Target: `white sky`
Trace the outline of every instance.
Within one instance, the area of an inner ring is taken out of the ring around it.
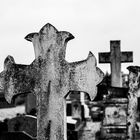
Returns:
[[[16,63],[26,64],[30,64],[34,59],[34,53],[32,44],[23,38],[29,33],[39,31],[41,27],[47,23],[50,23],[56,27],[60,31],[67,31],[71,33],[75,36],[75,39],[70,41],[67,46],[66,60],[71,62],[72,61],[76,61],[84,59],[88,56],[88,52],[91,51],[96,56],[97,60],[97,65],[105,72],[110,69],[108,64],[98,64],[98,52],[105,52],[110,51],[110,40],[121,40],[121,51],[133,51],[134,55],[134,62],[132,63],[121,65],[123,66],[122,70],[127,72],[126,67],[129,65],[140,65],[140,60],[139,58],[140,54],[139,50],[140,46],[140,0],[21,0],[0,0],[0,59],[0,71],[3,70],[3,62],[7,55],[12,55],[15,59]]]

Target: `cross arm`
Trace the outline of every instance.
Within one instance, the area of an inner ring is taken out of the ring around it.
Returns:
[[[10,56],[9,56],[5,59],[4,66],[4,71],[0,73],[0,82],[1,88],[0,90],[4,92],[5,93],[5,97],[8,102],[11,103],[12,99],[15,95],[26,93],[32,92],[32,91],[34,87],[35,81],[33,77],[32,65],[25,65],[17,64],[14,62],[14,58]]]
[[[133,62],[133,52],[128,51],[126,52],[122,52],[121,55],[121,61],[122,63],[129,62]]]
[[[97,67],[96,66],[96,60],[93,54],[90,52],[86,60],[81,61],[79,62],[75,62],[70,64],[71,66],[70,73],[69,78],[70,76],[70,90],[73,90],[87,92],[89,95],[92,101],[95,97],[97,92],[97,88],[96,85],[100,83],[102,80],[104,75],[102,71]]]
[[[111,63],[111,59],[110,61],[111,57],[110,59],[110,53],[108,51],[107,53],[105,52],[101,53],[99,53],[98,57],[99,55],[99,63]]]

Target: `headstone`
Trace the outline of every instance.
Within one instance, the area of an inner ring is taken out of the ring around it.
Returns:
[[[50,24],[46,24],[38,33],[31,33],[24,38],[29,41],[33,42],[35,53],[35,61],[30,65],[23,65],[15,64],[14,59],[10,56],[6,58],[4,68],[5,68],[1,75],[0,83],[2,91],[5,90],[5,96],[8,102],[11,102],[13,96],[19,94],[33,92],[36,94],[37,100],[37,108],[38,112],[37,117],[37,139],[40,140],[44,139],[57,140],[66,140],[66,110],[66,106],[64,98],[69,91],[82,91],[87,92],[90,96],[92,100],[95,98],[97,89],[96,86],[103,78],[103,74],[101,70],[96,67],[96,60],[93,54],[90,52],[88,56],[85,60],[77,62],[69,63],[65,60],[66,45],[68,41],[74,38],[73,35],[68,32],[62,31],[58,31],[55,27]]]
[[[29,115],[20,115],[18,116],[13,118],[9,120],[8,121],[8,132],[20,132],[24,131],[25,132],[29,135],[33,137],[36,137],[37,135],[37,118],[33,116]]]
[[[128,129],[128,140],[132,140],[136,138],[135,133],[136,135],[135,126],[136,128],[137,117],[138,111],[137,113],[138,101],[138,97],[140,97],[140,67],[138,66],[130,66],[127,68],[129,71],[129,84],[128,99],[129,100],[128,107],[128,115],[127,119]]]
[[[104,108],[104,116],[102,125],[101,130],[101,138],[105,138],[103,139],[107,140],[112,138],[113,140],[115,139],[126,140],[127,136],[127,114],[128,106],[128,102],[127,98],[117,98],[115,99],[110,100],[106,102],[105,101]]]
[[[108,93],[105,100],[102,101],[101,104],[99,104],[102,108],[103,112],[103,116],[101,130],[100,138],[106,140],[111,139],[115,140],[116,139],[122,140],[126,140],[127,134],[127,115],[128,105],[128,101],[127,97],[128,89],[124,88],[116,87],[110,87],[107,89],[107,93]]]
[[[111,86],[116,87],[122,87],[122,83],[121,68],[121,63],[132,62],[133,62],[133,52],[121,52],[120,49],[120,41],[110,41],[110,52],[107,52],[99,53],[99,63],[111,63]]]

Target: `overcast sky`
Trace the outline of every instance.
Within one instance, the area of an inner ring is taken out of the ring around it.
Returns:
[[[71,33],[75,36],[75,39],[70,41],[67,46],[66,60],[71,62],[80,60],[84,59],[88,56],[88,52],[91,51],[96,56],[97,60],[97,65],[105,72],[110,69],[109,64],[98,64],[98,52],[105,52],[110,51],[110,40],[121,40],[121,51],[133,51],[134,55],[134,62],[127,64],[122,64],[122,70],[127,72],[126,67],[129,65],[140,65],[140,26],[140,0],[21,0],[1,0],[0,3],[0,61],[0,70],[3,70],[3,62],[5,58],[9,55],[13,56],[16,62],[17,63],[26,64],[30,64],[34,59],[34,53],[32,44],[23,38],[29,33],[39,31],[41,27],[47,23],[50,23],[56,27],[60,31],[67,31]]]

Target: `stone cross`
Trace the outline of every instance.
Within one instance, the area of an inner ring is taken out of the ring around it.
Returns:
[[[138,66],[130,66],[127,68],[129,71],[129,84],[128,99],[128,115],[127,119],[128,131],[128,135],[127,139],[130,140],[134,140],[135,138],[135,131],[136,125],[138,114],[137,110],[138,104],[138,97],[140,97],[140,67]]]
[[[133,62],[133,52],[121,52],[120,49],[120,41],[110,41],[110,52],[107,52],[99,53],[99,63],[111,63],[111,86],[116,87],[122,87],[122,83],[121,70],[121,63],[132,62]]]
[[[13,96],[20,94],[24,94],[26,93],[33,92],[36,94],[37,102],[37,140],[67,140],[66,133],[67,129],[66,128],[66,110],[65,98],[70,90],[87,92],[90,96],[93,101],[96,95],[96,85],[102,81],[103,77],[103,73],[96,65],[96,60],[93,54],[90,52],[87,59],[78,62],[68,63],[65,59],[66,46],[68,41],[74,38],[72,34],[68,32],[64,31],[58,31],[55,27],[48,23],[44,26],[41,29],[38,33],[33,33],[26,35],[25,39],[32,42],[34,47],[35,53],[35,59],[31,65],[24,65],[16,64],[13,57],[9,56],[5,59],[4,66],[4,71],[0,75],[0,86],[1,90],[5,92],[5,96],[9,104],[12,100]]]

